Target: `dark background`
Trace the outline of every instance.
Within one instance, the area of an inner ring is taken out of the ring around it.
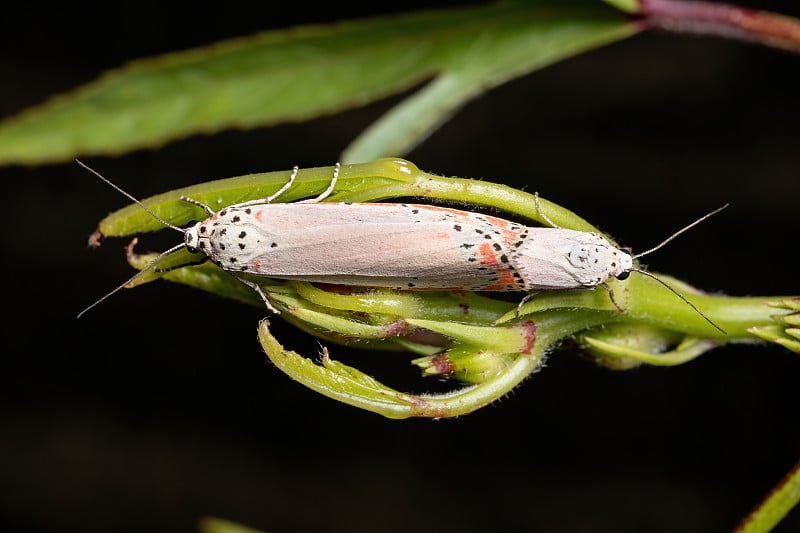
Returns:
[[[2,531],[85,532],[197,531],[197,518],[212,514],[276,533],[303,531],[729,531],[800,457],[800,426],[797,422],[800,358],[786,350],[760,344],[719,348],[684,366],[615,372],[599,368],[567,350],[552,353],[545,368],[501,401],[458,419],[392,421],[327,399],[290,380],[268,362],[256,339],[256,325],[265,312],[165,282],[116,295],[79,321],[76,312],[132,274],[120,251],[127,241],[110,240],[94,252],[84,246],[97,221],[126,200],[72,163],[32,168],[0,167],[4,196],[5,343],[0,411],[0,525]],[[776,295],[800,293],[796,267],[800,153],[800,55],[713,38],[649,34],[605,47],[514,81],[471,103],[406,158],[432,173],[494,181],[533,190],[576,211],[634,249],[644,250],[696,217],[728,201],[732,207],[647,259],[652,270],[670,273],[703,289],[735,295]],[[357,8],[265,3],[257,9],[239,2],[184,7],[136,3],[47,8],[20,5],[5,13],[0,34],[0,116],[6,116],[87,81],[127,60],[204,44],[265,29],[366,15]],[[140,197],[203,181],[248,173],[332,164],[353,136],[398,100],[394,99],[311,122],[197,138],[116,158],[87,158],[87,162]],[[392,386],[422,391],[428,386],[403,356],[331,347],[333,357],[375,372]],[[273,332],[287,347],[311,355],[318,342],[275,318]],[[800,17],[795,1],[748,3]],[[800,531],[800,514],[796,509],[776,531]],[[389,2],[382,9],[398,11],[418,4]]]

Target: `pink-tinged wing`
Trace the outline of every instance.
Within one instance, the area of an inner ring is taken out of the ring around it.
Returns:
[[[236,247],[236,269],[269,277],[339,284],[417,289],[520,290],[522,286],[509,262],[501,260],[510,237],[527,228],[501,219],[459,210],[414,204],[358,204],[310,203],[306,204],[277,204],[251,209],[250,215],[238,223],[246,237],[237,241],[233,235],[225,248]]]
[[[530,228],[528,238],[513,259],[515,269],[525,278],[527,289],[569,289],[594,287],[620,272],[619,266],[624,257],[631,258],[597,234],[564,229],[544,228]]]

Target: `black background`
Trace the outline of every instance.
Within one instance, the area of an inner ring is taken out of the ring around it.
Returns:
[[[4,190],[3,256],[5,309],[0,447],[0,528],[5,531],[197,531],[197,518],[212,514],[276,533],[303,531],[729,531],[800,457],[800,427],[797,423],[799,359],[787,350],[765,345],[736,345],[718,349],[683,367],[614,372],[599,368],[567,351],[552,353],[545,368],[499,402],[458,419],[393,421],[329,400],[292,381],[269,363],[256,340],[256,325],[265,312],[163,282],[116,295],[79,321],[75,313],[131,275],[120,251],[127,241],[110,240],[94,252],[84,246],[97,221],[126,200],[72,163],[33,168],[0,167]],[[675,275],[703,289],[735,295],[799,294],[796,263],[800,154],[800,55],[714,38],[651,34],[638,36],[558,64],[498,88],[470,104],[406,158],[431,173],[492,180],[532,190],[574,210],[634,249],[646,249],[694,218],[728,201],[732,207],[647,259],[651,269]],[[0,115],[7,116],[132,59],[204,44],[265,29],[367,15],[357,7],[231,3],[183,6],[136,3],[47,8],[21,5],[4,14],[0,36]],[[85,161],[139,197],[198,182],[254,172],[333,164],[352,137],[399,99],[394,99],[307,123],[193,138],[156,150]],[[332,356],[376,374],[398,388],[424,391],[428,386],[402,355],[332,347]],[[312,355],[318,342],[275,318],[273,332],[287,347]],[[799,17],[796,2],[749,2]],[[794,511],[776,531],[800,530],[800,512]],[[418,4],[389,2],[382,9],[396,12]]]

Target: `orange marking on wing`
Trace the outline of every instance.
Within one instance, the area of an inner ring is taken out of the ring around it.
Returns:
[[[522,287],[518,280],[513,275],[513,271],[509,268],[505,268],[499,269],[500,278],[493,284],[483,287],[482,290],[489,291],[508,291],[510,287],[516,287],[521,291]]]
[[[262,222],[263,211],[261,210],[256,210],[253,215],[255,219],[259,222]]]
[[[521,288],[519,280],[513,276],[514,271],[508,264],[501,264],[491,244],[484,243],[479,246],[479,253],[482,258],[481,264],[494,267],[499,275],[499,279],[494,283],[481,288],[481,290],[490,291],[507,291],[509,286]]]
[[[485,242],[478,247],[478,252],[481,257],[481,264],[489,266],[496,266],[498,263],[498,259],[493,248],[491,244],[487,242]]]

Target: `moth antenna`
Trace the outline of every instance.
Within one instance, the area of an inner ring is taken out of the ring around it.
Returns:
[[[681,299],[702,317],[710,324],[724,334],[728,334],[726,331],[715,323],[707,316],[695,305],[671,286],[656,276],[646,271],[638,269],[631,269],[631,271],[644,275],[656,281],[661,284]]]
[[[141,270],[126,281],[81,311],[76,318],[79,318],[87,312],[134,281],[139,278],[145,273],[153,268],[157,262],[167,255],[185,247],[184,242],[163,252]]]
[[[157,220],[166,226],[179,232],[184,233],[184,229],[181,228],[168,222],[156,214],[139,200],[103,176],[98,172],[77,159],[75,160],[78,164],[93,174],[119,192],[138,205]]]
[[[658,245],[650,249],[633,256],[634,260],[658,250],[675,238],[685,232],[728,207],[731,204],[727,203],[711,212],[703,216],[681,229],[674,233]]]

